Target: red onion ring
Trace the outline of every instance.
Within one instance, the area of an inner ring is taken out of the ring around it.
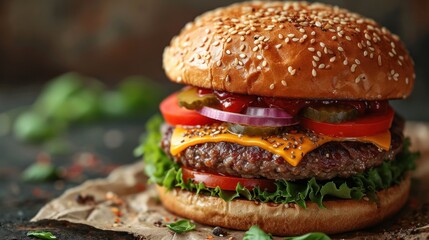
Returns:
[[[292,118],[294,117],[282,109],[278,108],[272,108],[252,107],[248,107],[246,110],[246,115],[258,116],[263,117],[273,117],[288,118]]]
[[[258,115],[251,115],[236,113],[228,112],[205,106],[198,110],[200,114],[210,118],[226,122],[256,126],[269,126],[273,127],[288,126],[298,124],[298,121],[290,115],[283,111],[279,109],[273,110],[256,110],[254,109],[249,112],[258,114],[263,113],[269,114],[264,116]]]

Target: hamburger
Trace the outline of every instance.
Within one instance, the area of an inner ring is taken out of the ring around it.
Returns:
[[[410,95],[415,78],[412,60],[400,39],[372,20],[340,8],[319,3],[293,2],[244,2],[207,12],[186,25],[165,50],[163,56],[163,67],[171,81],[186,85],[183,89],[167,97],[159,106],[164,119],[157,118],[149,121],[147,138],[140,149],[144,152],[145,172],[156,185],[162,204],[171,212],[200,223],[247,231],[253,224],[274,235],[294,235],[317,231],[333,234],[372,226],[393,215],[405,204],[410,188],[409,170],[413,169],[416,155],[408,150],[409,142],[403,135],[404,121],[389,104],[389,100],[405,98]]]

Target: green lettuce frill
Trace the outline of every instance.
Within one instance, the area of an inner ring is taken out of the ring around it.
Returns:
[[[144,155],[144,170],[149,178],[149,181],[163,186],[169,189],[178,188],[202,194],[219,197],[227,201],[238,198],[263,202],[283,203],[295,203],[302,207],[306,207],[306,201],[314,202],[323,208],[323,200],[335,198],[346,199],[353,199],[358,200],[366,196],[373,201],[377,201],[377,197],[376,192],[380,190],[385,189],[400,182],[408,171],[414,169],[416,160],[420,154],[414,152],[410,152],[409,147],[410,143],[409,139],[405,139],[402,152],[397,155],[395,161],[385,161],[380,166],[346,179],[342,179],[338,178],[327,181],[319,181],[313,178],[307,180],[293,181],[279,180],[275,182],[277,189],[275,192],[269,192],[256,188],[249,190],[238,184],[235,191],[225,191],[218,188],[206,188],[203,183],[184,182],[182,178],[182,172],[178,164],[174,163],[164,152],[159,146],[161,139],[160,127],[164,120],[159,116],[155,116],[147,122],[147,133],[143,142],[135,151],[136,156],[140,156]]]

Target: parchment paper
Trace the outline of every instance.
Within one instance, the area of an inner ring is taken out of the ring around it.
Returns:
[[[132,165],[120,167],[114,171],[105,179],[90,180],[77,187],[67,190],[64,194],[45,205],[32,220],[50,219],[63,220],[90,225],[97,228],[105,230],[123,231],[144,236],[149,239],[242,239],[244,232],[239,231],[227,230],[228,235],[224,237],[217,237],[212,234],[213,227],[197,224],[196,230],[182,234],[175,234],[164,226],[181,218],[166,211],[159,202],[153,186],[146,184],[146,178],[143,174],[143,165],[140,161]],[[408,123],[406,127],[406,135],[411,137],[414,150],[418,148],[422,155],[418,163],[419,167],[414,173],[414,177],[426,183],[429,175],[429,124],[417,123]],[[429,202],[426,184],[423,184],[424,188],[416,191],[427,191],[421,196],[425,205]],[[423,223],[422,229],[428,228],[427,223]],[[429,236],[428,232],[424,231],[422,237]],[[77,201],[80,195],[82,201]]]

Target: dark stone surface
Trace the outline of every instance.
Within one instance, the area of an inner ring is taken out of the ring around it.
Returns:
[[[59,155],[52,155],[51,161],[56,166],[68,172],[67,179],[40,183],[25,182],[21,181],[21,173],[25,168],[35,162],[37,158],[47,157],[43,154],[45,147],[24,144],[17,141],[10,135],[0,136],[0,239],[31,239],[26,236],[26,232],[34,230],[49,230],[62,240],[75,239],[146,239],[145,236],[134,236],[127,233],[98,230],[90,226],[61,221],[47,220],[36,222],[29,222],[42,206],[69,188],[78,185],[87,179],[107,176],[109,172],[117,166],[132,163],[139,160],[133,157],[132,153],[144,128],[145,119],[132,121],[96,123],[78,126],[72,129],[61,140],[67,144],[69,152]],[[410,197],[404,209],[398,214],[379,226],[359,231],[333,236],[334,239],[429,239],[429,176],[428,171],[420,172],[419,178],[414,178]],[[14,94],[0,96],[0,112],[9,109],[15,104],[25,104],[31,102],[32,94]],[[123,142],[117,147],[108,147],[105,142],[106,134],[113,131],[123,136]],[[422,152],[423,156],[419,166],[429,171],[429,151]]]
[[[32,145],[19,142],[10,134],[0,135],[0,239],[34,239],[25,236],[27,232],[33,230],[49,230],[62,240],[71,239],[140,239],[127,233],[104,231],[85,225],[50,220],[35,222],[30,222],[30,220],[44,204],[63,193],[66,189],[78,185],[87,179],[105,177],[117,166],[128,164],[138,161],[133,155],[133,149],[137,146],[140,136],[143,132],[146,119],[144,118],[130,121],[116,121],[92,123],[77,126],[69,130],[66,135],[55,141],[66,146],[66,151],[56,155],[47,154],[48,147],[41,145]],[[21,178],[23,170],[41,158],[50,158],[52,164],[60,169],[66,179],[47,182],[24,182]],[[36,95],[35,89],[21,89],[20,91],[4,92],[0,95],[0,113],[18,106],[30,104]],[[121,144],[114,146],[105,143],[110,134],[122,138]]]

